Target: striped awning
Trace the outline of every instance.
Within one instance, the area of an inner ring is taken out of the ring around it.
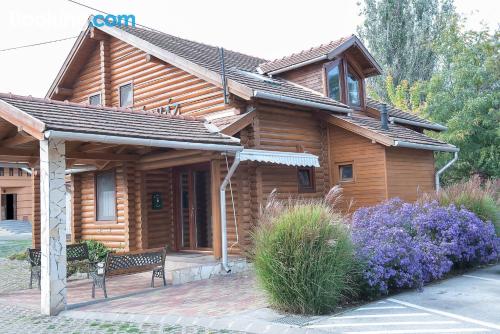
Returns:
[[[240,161],[252,161],[276,164],[291,166],[312,167],[320,167],[318,156],[312,154],[306,153],[298,153],[275,151],[261,150],[249,149],[245,149],[239,152]]]

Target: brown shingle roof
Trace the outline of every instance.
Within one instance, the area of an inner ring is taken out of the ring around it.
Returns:
[[[239,145],[235,139],[218,133],[210,132],[205,125],[203,120],[192,117],[168,115],[145,111],[133,111],[128,109],[90,106],[85,104],[73,103],[44,99],[20,96],[9,94],[0,94],[0,99],[10,105],[19,109],[45,124],[45,130],[56,130],[82,133],[99,134],[149,139],[170,140],[185,142],[233,145]]]
[[[261,75],[256,72],[256,67],[260,64],[265,61],[264,59],[246,55],[225,49],[225,57],[226,77],[250,88],[255,91],[259,91],[333,106],[348,107],[341,103],[316,92],[312,91],[283,79],[271,79],[267,76]],[[221,68],[219,52],[217,47],[212,46],[180,38],[157,31],[153,31],[135,27],[121,27],[121,29],[133,35],[154,45],[205,68],[217,73],[221,73]]]
[[[352,35],[347,37],[343,37],[339,39],[326,44],[323,44],[317,47],[313,47],[307,50],[302,51],[282,58],[260,64],[259,68],[262,73],[267,73],[281,69],[290,66],[294,65],[320,57],[328,54],[336,49],[352,37]]]
[[[390,117],[395,117],[410,121],[421,123],[424,127],[425,125],[434,127],[439,125],[435,123],[429,121],[414,114],[409,113],[395,107],[391,105],[387,104],[387,109]],[[367,106],[380,112],[382,108],[382,102],[375,100],[371,98],[367,98],[366,101]],[[443,129],[444,131],[444,126]]]
[[[350,123],[388,137],[396,141],[400,141],[414,143],[453,148],[454,146],[433,138],[421,133],[396,124],[389,124],[389,129],[387,130],[382,129],[379,120],[371,117],[355,114],[351,116],[335,115],[334,116]]]

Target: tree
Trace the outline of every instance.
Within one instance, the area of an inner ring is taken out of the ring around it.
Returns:
[[[403,80],[407,80],[409,87],[416,82],[429,80],[435,69],[437,62],[437,55],[432,46],[433,42],[438,39],[450,20],[455,14],[453,0],[364,0],[364,6],[360,9],[365,18],[364,22],[358,29],[361,38],[366,42],[372,54],[384,69],[387,75],[391,76],[395,86],[399,85]],[[388,100],[384,78],[376,77],[369,81],[371,93],[384,100]]]
[[[421,107],[421,112],[432,120],[447,125],[448,130],[438,135],[439,138],[460,147],[460,158],[446,177],[448,182],[469,177],[474,174],[478,174],[483,177],[500,178],[500,29],[490,34],[486,28],[480,31],[465,31],[462,22],[455,20],[443,34],[434,48],[441,58],[439,68],[426,85],[426,101]],[[441,166],[448,157],[440,157],[437,164]]]

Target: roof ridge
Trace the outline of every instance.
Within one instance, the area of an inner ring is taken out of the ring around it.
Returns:
[[[224,46],[217,46],[203,42],[200,42],[195,40],[182,37],[178,36],[151,28],[147,27],[149,29],[135,27],[131,28],[132,27],[128,27],[126,28],[133,29],[144,30],[162,35],[166,35],[171,37],[174,38],[193,43],[195,43],[209,47],[217,49],[221,47],[224,48],[224,52],[229,52],[241,55],[247,57],[255,58],[261,60],[265,62],[269,62],[270,61],[266,59],[259,56],[255,56],[244,53],[223,47]]]
[[[31,101],[40,102],[58,105],[71,106],[80,107],[90,109],[107,110],[112,111],[134,113],[139,113],[173,119],[178,119],[195,121],[204,122],[203,118],[192,116],[165,114],[160,113],[149,110],[136,110],[128,108],[120,107],[110,107],[99,105],[91,105],[87,103],[83,103],[71,102],[67,100],[62,101],[45,98],[40,98],[34,97],[30,95],[26,96],[9,93],[0,93],[0,98],[7,98],[25,101]]]

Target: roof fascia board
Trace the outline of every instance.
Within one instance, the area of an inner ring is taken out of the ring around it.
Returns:
[[[340,127],[344,129],[357,134],[361,136],[372,140],[385,146],[393,146],[395,142],[391,138],[360,126],[347,121],[343,119],[339,118],[334,115],[322,113],[317,113],[318,117],[323,120],[329,123]]]
[[[332,51],[327,55],[328,59],[332,59],[344,52],[352,46],[356,45],[374,66],[378,72],[378,74],[382,74],[383,71],[381,67],[366,48],[362,42],[353,34],[348,40],[338,47]]]
[[[194,63],[186,59],[144,40],[116,27],[103,26],[96,28],[133,46],[166,62],[183,70],[199,77],[219,87],[222,87],[222,81],[221,76],[217,73]],[[248,87],[228,78],[227,80],[229,91],[234,94],[244,99],[249,100],[253,94],[253,90]]]
[[[43,140],[44,138],[43,132],[45,131],[46,125],[41,121],[26,113],[20,109],[0,99],[0,117],[12,124],[39,140]]]
[[[446,131],[447,127],[440,124],[428,124],[416,121],[413,121],[397,117],[389,117],[389,121],[392,122],[402,124],[417,126],[419,127],[437,131]]]
[[[287,103],[308,107],[337,112],[348,114],[352,113],[353,111],[352,109],[346,108],[325,104],[310,101],[281,95],[278,95],[266,92],[258,91],[254,91],[254,97],[278,102]]]
[[[45,138],[55,138],[73,141],[79,141],[105,143],[123,145],[131,145],[180,149],[187,149],[224,152],[240,152],[244,147],[239,145],[239,139],[233,138],[236,145],[223,144],[201,143],[187,142],[167,140],[152,139],[120,136],[97,134],[89,133],[73,132],[65,131],[49,130],[44,133]]]
[[[220,133],[227,135],[232,136],[240,131],[252,123],[254,119],[257,114],[256,109],[252,109],[251,111],[247,112],[244,116],[233,123],[221,129]]]
[[[86,27],[80,33],[72,48],[66,58],[56,77],[52,83],[45,97],[50,99],[54,94],[56,89],[59,84],[64,76],[70,64],[72,63],[75,56],[78,52],[85,38],[88,34],[90,30],[89,23],[88,25],[88,20]]]
[[[327,59],[327,55],[323,55],[318,57],[305,61],[292,65],[284,67],[283,68],[268,72],[267,75],[271,75],[270,76],[288,71],[308,65]],[[261,70],[259,66],[257,71],[261,74],[266,74]]]

